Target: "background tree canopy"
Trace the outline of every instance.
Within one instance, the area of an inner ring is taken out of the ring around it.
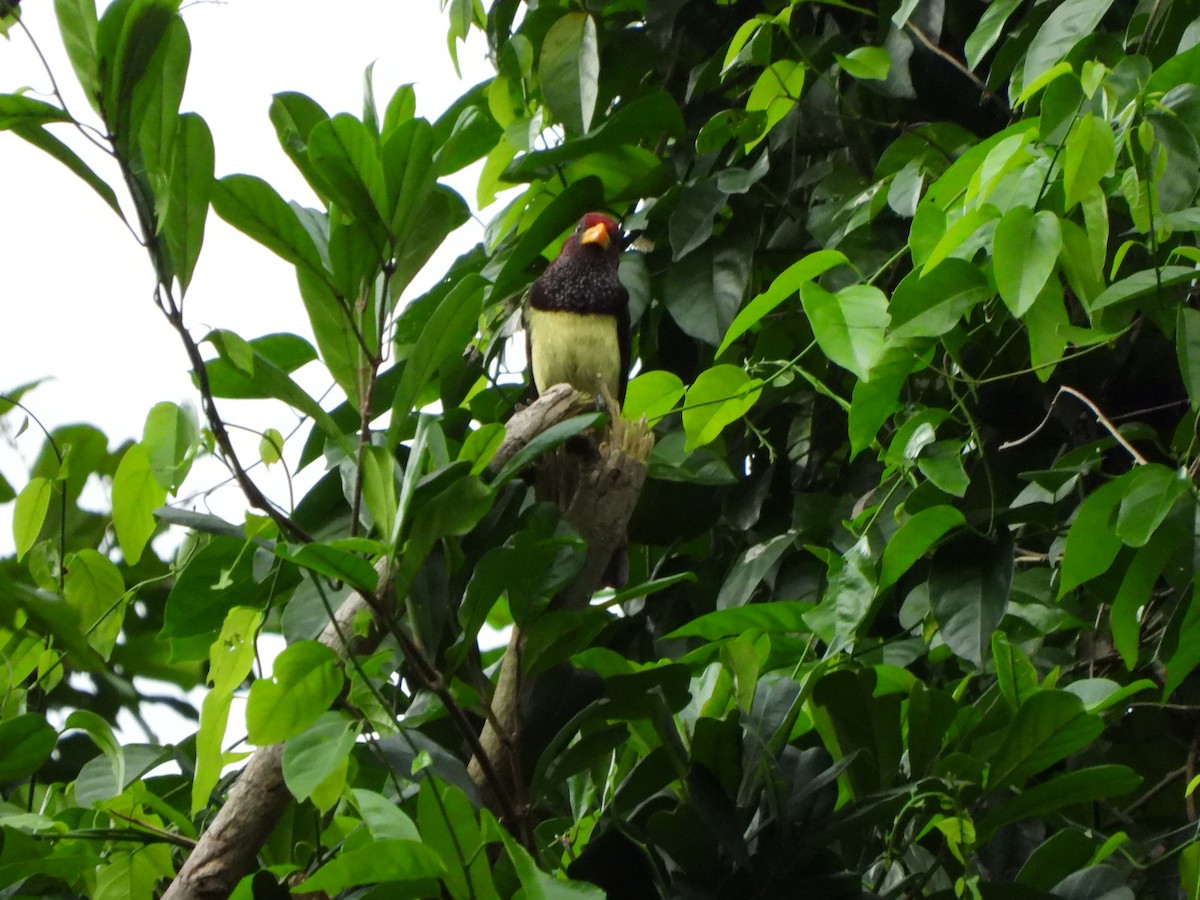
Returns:
[[[318,209],[287,202],[263,173],[214,175],[214,140],[201,116],[180,110],[190,47],[184,15],[169,0],[55,0],[61,34],[90,111],[17,93],[0,95],[0,126],[63,162],[144,241],[156,298],[193,370],[204,418],[170,402],[149,409],[143,439],[116,449],[91,425],[53,431],[24,483],[0,486],[14,510],[15,557],[0,564],[4,688],[0,727],[0,886],[7,896],[153,897],[254,896],[455,897],[1200,898],[1195,788],[1200,737],[1200,522],[1197,503],[1200,318],[1194,288],[1200,256],[1200,20],[1192,4],[1162,0],[798,2],[449,0],[450,52],[475,28],[485,33],[496,71],[432,123],[416,117],[412,88],[375,100],[368,85],[362,116],[332,115],[302,94],[279,93],[269,107],[282,147],[321,201]],[[595,413],[567,418],[498,464],[522,386],[500,376],[519,298],[584,211],[611,210],[640,238],[621,261],[636,325],[626,418],[646,417],[656,438],[631,524],[631,583],[581,606],[562,597],[591,588],[581,524],[533,495],[537,457],[598,421]],[[192,331],[182,307],[211,210],[295,267],[297,290],[281,320],[313,336]],[[308,417],[301,433],[262,432],[261,460],[321,473],[295,502],[263,496],[229,436],[222,413],[243,398],[270,398]],[[174,747],[124,742],[112,730],[118,710],[140,711],[134,676],[208,687],[194,737]],[[405,288],[469,210],[439,179],[483,160],[474,205],[489,208],[486,236],[421,297]],[[242,818],[258,838],[221,843],[239,749],[223,743],[232,696],[246,686],[254,772],[280,773]],[[209,453],[228,464],[252,511],[236,523],[173,505],[196,457]],[[478,651],[483,624],[516,625],[525,690],[513,705],[492,694],[502,651]],[[108,185],[56,134],[73,125],[116,156],[122,183]],[[189,529],[175,558],[159,559],[148,541],[168,523]],[[288,639],[270,672],[255,666],[255,638],[269,631]],[[111,512],[81,508],[80,491],[96,475],[111,486]],[[321,366],[333,391],[318,402],[292,376],[302,366]],[[3,401],[13,423],[38,402],[18,388]],[[22,39],[15,0],[0,0],[10,35]]]

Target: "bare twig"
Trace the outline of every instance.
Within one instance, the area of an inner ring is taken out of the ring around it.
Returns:
[[[1065,393],[1082,402],[1094,415],[1096,419],[1129,454],[1137,465],[1144,465],[1149,462],[1135,447],[1126,440],[1112,420],[1107,417],[1092,400],[1075,389],[1064,385],[1059,388],[1043,419],[1032,431],[1020,438],[1000,444],[999,450],[1005,450],[1018,446],[1034,438],[1047,424],[1059,397]]]
[[[1011,115],[1012,111],[1006,103],[997,95],[973,72],[962,62],[938,45],[919,27],[909,21],[905,25],[927,49],[939,56],[967,78],[980,91],[981,95],[992,101],[1007,115]]]

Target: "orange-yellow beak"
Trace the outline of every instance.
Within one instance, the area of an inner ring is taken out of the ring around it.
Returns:
[[[610,237],[607,229],[603,223],[599,223],[584,231],[580,239],[581,245],[592,244],[597,244],[604,249],[608,249],[610,242]]]

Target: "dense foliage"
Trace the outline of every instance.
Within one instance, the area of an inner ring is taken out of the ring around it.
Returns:
[[[62,160],[146,241],[160,309],[177,328],[203,400],[204,423],[170,402],[150,409],[142,441],[115,449],[91,426],[55,431],[13,502],[17,555],[0,570],[5,687],[0,728],[0,888],[9,896],[151,897],[164,886],[226,795],[224,730],[232,696],[251,680],[246,726],[255,746],[284,741],[283,774],[297,802],[261,852],[255,897],[278,880],[335,896],[592,897],[779,897],[1200,898],[1194,781],[1200,737],[1200,521],[1197,504],[1200,317],[1193,288],[1200,259],[1200,17],[1179,0],[902,0],[878,4],[694,0],[450,1],[450,44],[483,30],[497,70],[432,124],[416,117],[409,87],[355,118],[286,92],[270,105],[280,143],[322,202],[316,210],[289,203],[257,174],[213,175],[213,139],[199,115],[179,112],[190,44],[172,0],[115,0],[98,20],[91,0],[56,0],[63,42],[94,109],[78,120],[118,157],[121,199],[53,131],[76,120],[61,106],[18,94],[0,95],[0,126]],[[518,298],[583,212],[607,208],[641,237],[621,261],[634,312],[636,371],[624,412],[652,420],[658,439],[631,532],[631,584],[583,610],[554,610],[550,600],[578,566],[579,542],[513,472],[486,468],[521,391],[500,375]],[[191,336],[181,310],[210,209],[296,267],[295,334]],[[554,703],[529,711],[523,803],[498,813],[480,807],[458,711],[478,727],[498,652],[477,652],[482,625],[524,627],[530,675],[556,669]],[[295,446],[265,432],[262,456],[328,470],[292,509],[271,504],[234,456],[216,402],[271,397],[310,417]],[[133,676],[209,686],[194,739],[172,748],[119,742],[112,729],[118,709],[139,710]],[[403,610],[380,649],[345,666],[312,638],[347,592],[376,592],[378,561],[390,559]],[[467,202],[437,180],[482,159],[477,205],[516,185],[478,245],[423,297],[404,291],[431,253],[468,216]],[[234,469],[254,512],[236,524],[171,506],[197,454],[216,453]],[[167,522],[192,529],[175,559],[158,560],[147,542]],[[81,509],[79,491],[93,474],[111,481],[112,515]],[[255,671],[254,640],[265,629],[289,640],[271,672]],[[318,403],[290,375],[317,360],[337,399]],[[177,774],[144,774],[170,760]]]

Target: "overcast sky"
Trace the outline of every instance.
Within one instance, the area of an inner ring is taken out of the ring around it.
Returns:
[[[0,337],[0,393],[37,379],[50,379],[26,397],[31,409],[49,427],[75,422],[93,422],[110,437],[110,447],[140,434],[145,414],[156,401],[181,402],[194,396],[182,346],[151,300],[153,277],[145,252],[93,191],[58,163],[9,133],[0,132],[0,169],[5,175],[0,231],[0,295],[4,316]],[[284,197],[315,206],[315,198],[281,150],[267,114],[272,94],[286,90],[309,94],[330,112],[362,112],[363,71],[374,61],[374,89],[381,109],[399,84],[415,82],[419,114],[432,120],[469,86],[492,75],[478,34],[459,54],[463,80],[455,74],[446,44],[447,21],[436,0],[360,0],[334,5],[313,0],[199,0],[183,9],[193,47],[183,110],[201,113],[214,133],[217,176],[245,171],[268,179]],[[187,297],[186,318],[196,338],[218,326],[249,338],[284,329],[309,336],[291,268],[210,213],[202,253]],[[49,2],[25,3],[23,20],[48,59],[71,111],[83,119],[92,113],[73,81]],[[0,92],[27,89],[49,100],[50,82],[24,33],[14,27],[7,42],[0,39]],[[17,453],[0,450],[0,469],[18,491],[42,439],[33,428],[18,439]],[[466,225],[409,290],[414,296],[482,233],[478,221]],[[275,426],[286,434],[296,419],[278,407],[272,412],[225,401],[224,416],[260,428]],[[120,182],[110,161],[70,129],[56,130],[114,186]],[[0,508],[0,552],[11,552],[11,503]],[[451,182],[473,204],[476,170],[468,170]],[[266,478],[271,495],[284,500],[280,471]],[[241,442],[253,459],[258,439],[246,437]],[[227,510],[238,498],[228,497],[214,508]],[[10,429],[20,424],[19,413],[6,417]],[[222,474],[215,466],[200,473]]]

